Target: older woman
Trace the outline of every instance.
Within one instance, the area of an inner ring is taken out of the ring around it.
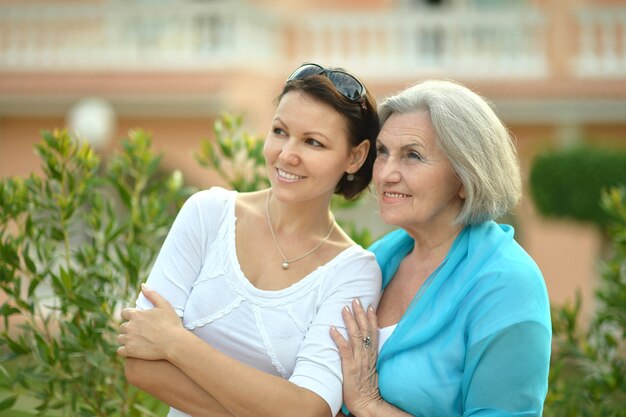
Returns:
[[[383,271],[383,293],[377,311],[356,301],[342,312],[350,335],[348,341],[334,328],[331,335],[340,349],[344,378],[344,401],[351,414],[358,416],[540,416],[547,389],[551,336],[548,296],[541,273],[533,260],[515,241],[513,228],[493,221],[514,207],[520,195],[521,183],[516,152],[506,128],[483,99],[463,86],[447,81],[425,81],[388,98],[379,108],[382,129],[377,140],[377,158],[374,165],[374,177],[382,220],[399,228],[371,246]]]

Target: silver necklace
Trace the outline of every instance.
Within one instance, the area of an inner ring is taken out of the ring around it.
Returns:
[[[320,247],[331,235],[334,228],[334,217],[332,220],[329,232],[316,246],[307,252],[302,255],[292,259],[288,260],[281,249],[274,231],[269,212],[269,198],[271,193],[268,191],[266,202],[266,214],[270,230],[275,244],[278,251],[283,259],[282,268],[285,270],[289,268],[289,264],[297,261],[303,258],[312,253]]]

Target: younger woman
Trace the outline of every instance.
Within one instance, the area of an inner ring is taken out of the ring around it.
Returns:
[[[138,303],[138,309],[125,309],[119,337],[119,354],[127,357],[126,374],[129,381],[171,405],[170,416],[187,415],[236,416],[336,416],[342,402],[341,359],[328,331],[332,324],[345,332],[340,311],[356,297],[365,305],[375,304],[380,292],[380,272],[373,255],[354,243],[337,225],[329,207],[333,193],[353,198],[368,186],[371,178],[376,136],[380,131],[375,102],[358,79],[342,70],[325,68],[315,64],[304,64],[290,76],[283,89],[264,149],[271,189],[243,194],[215,187],[192,196],[180,211],[159,255]]]

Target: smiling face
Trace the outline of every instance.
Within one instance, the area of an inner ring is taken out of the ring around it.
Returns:
[[[342,115],[330,106],[314,99],[300,91],[295,90],[287,93],[281,98],[265,142],[264,153],[268,175],[274,194],[279,198],[285,201],[299,202],[320,197],[329,201],[337,185],[344,172],[355,172],[361,165],[367,153],[369,142],[365,141],[353,148],[349,143],[347,125]]]
[[[462,207],[464,195],[462,183],[452,168],[447,158],[437,145],[436,137],[428,112],[418,112],[405,114],[392,114],[384,124],[377,140],[377,156],[374,166],[374,182],[376,186],[381,217],[385,223],[399,226],[410,232],[417,232],[451,226]]]

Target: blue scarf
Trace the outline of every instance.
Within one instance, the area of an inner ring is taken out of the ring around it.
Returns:
[[[383,346],[378,360],[379,386],[384,399],[399,408],[416,416],[460,416],[478,413],[482,416],[540,416],[547,389],[551,336],[548,296],[541,273],[532,259],[515,241],[513,227],[489,221],[477,225],[465,227],[457,237],[445,259],[421,287],[390,337]],[[395,230],[370,246],[383,272],[383,288],[389,284],[403,259],[413,249],[413,239],[403,230]]]

